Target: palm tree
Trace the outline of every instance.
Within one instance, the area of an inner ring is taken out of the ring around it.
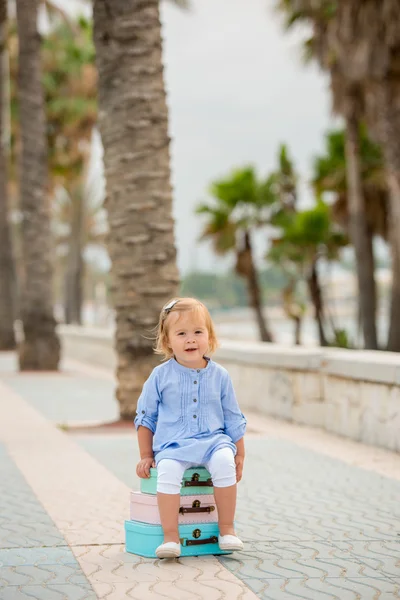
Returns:
[[[56,227],[62,226],[64,230],[68,228],[68,240],[64,231],[61,240],[57,234],[56,242],[57,248],[62,245],[63,254],[68,253],[68,259],[65,263],[65,311],[68,322],[80,323],[83,280],[83,242],[93,241],[93,226],[89,232],[79,230],[89,224],[89,219],[82,218],[85,212],[92,212],[92,207],[86,206],[87,195],[83,193],[84,185],[90,154],[92,134],[97,120],[97,75],[91,24],[83,18],[71,23],[56,12],[51,29],[42,38],[43,85],[45,94],[49,172],[48,198],[54,209]],[[12,139],[13,162],[18,158],[20,133],[17,96],[14,85],[11,89]],[[12,76],[16,78],[18,63],[16,36],[15,28],[11,27],[9,41]],[[14,168],[12,172],[12,183],[18,178]]]
[[[152,350],[153,342],[151,333],[157,324],[160,308],[167,299],[177,294],[179,286],[179,276],[176,264],[170,171],[168,116],[162,66],[162,42],[158,0],[147,0],[140,2],[133,0],[94,0],[94,37],[99,78],[99,127],[103,143],[107,198],[105,203],[109,222],[108,249],[112,264],[111,270],[113,282],[112,293],[116,316],[117,392],[121,418],[130,420],[135,413],[137,400],[144,381],[158,361]]]
[[[288,27],[303,21],[312,25],[312,36],[306,43],[307,56],[316,59],[319,64],[330,76],[334,110],[344,116],[346,123],[346,155],[347,177],[349,193],[348,197],[349,225],[350,237],[355,250],[359,293],[359,306],[364,336],[365,348],[377,349],[376,315],[377,298],[375,280],[370,276],[373,271],[373,264],[366,220],[365,200],[362,193],[359,156],[359,139],[360,123],[365,111],[362,82],[354,82],[348,79],[346,69],[338,58],[331,34],[331,27],[336,18],[337,3],[333,0],[279,0],[278,7],[286,13]]]
[[[362,188],[362,194],[365,200],[365,214],[367,226],[369,253],[370,259],[365,267],[371,269],[369,276],[371,280],[375,282],[375,262],[373,242],[375,236],[379,236],[386,241],[388,240],[388,218],[389,198],[385,176],[385,166],[381,148],[368,137],[365,127],[361,127],[360,135],[359,156],[360,162],[360,173]],[[335,197],[332,209],[332,216],[349,235],[349,194],[347,180],[346,153],[346,132],[342,130],[328,132],[325,139],[326,152],[314,160],[314,167],[313,184],[317,194],[326,193],[333,193]]]
[[[336,0],[335,17],[331,24],[330,36],[337,58],[347,78],[354,85],[363,84],[367,118],[370,127],[382,145],[385,157],[388,187],[390,194],[390,236],[392,252],[392,271],[393,275],[391,317],[388,347],[392,350],[400,351],[400,154],[398,149],[400,133],[400,103],[398,58],[400,50],[400,0]]]
[[[43,62],[49,153],[50,180],[52,190],[62,187],[66,193],[62,196],[68,199],[63,205],[65,220],[69,230],[68,241],[68,258],[66,262],[65,285],[65,319],[67,323],[81,323],[81,312],[83,297],[83,288],[84,266],[83,251],[88,238],[93,235],[93,226],[90,231],[85,230],[90,220],[84,214],[92,212],[92,207],[87,206],[87,196],[84,183],[90,158],[90,153],[93,130],[97,121],[97,75],[91,23],[82,18],[78,22],[70,24],[64,20],[44,37],[42,45]]]
[[[282,307],[288,319],[294,321],[294,345],[301,345],[301,338],[303,318],[306,312],[306,303],[299,292],[299,285],[304,277],[303,268],[303,257],[300,250],[286,243],[281,238],[274,238],[272,242],[271,246],[266,256],[267,260],[273,263],[282,271],[285,276],[287,281],[282,290]]]
[[[273,240],[271,248],[268,253],[267,258],[288,272],[292,274],[292,280],[304,280],[308,288],[310,299],[314,307],[314,315],[318,330],[320,345],[327,346],[329,342],[326,331],[326,318],[323,295],[319,275],[319,259],[324,258],[329,261],[337,260],[340,249],[347,243],[345,236],[333,225],[329,207],[319,198],[315,206],[307,210],[287,213],[281,217],[277,223],[281,234]]]
[[[261,292],[253,255],[252,235],[255,229],[267,224],[269,217],[269,208],[276,199],[272,189],[272,179],[260,183],[252,167],[235,171],[226,179],[214,182],[211,186],[210,192],[215,201],[211,204],[201,204],[197,209],[197,214],[205,214],[208,218],[202,234],[202,239],[211,238],[215,250],[219,255],[234,251],[236,255],[236,272],[246,280],[250,305],[256,316],[261,341],[272,342],[272,337],[262,309]]]
[[[60,344],[56,332],[56,324],[53,314],[52,291],[52,264],[51,257],[49,208],[46,201],[47,171],[48,167],[43,89],[41,83],[40,50],[40,39],[37,29],[37,18],[38,0],[17,0],[17,18],[19,41],[19,63],[18,86],[22,147],[20,173],[20,207],[22,215],[22,246],[24,270],[21,286],[21,317],[23,325],[24,338],[19,347],[19,364],[21,370],[57,370],[60,356]]]
[[[324,255],[336,259],[337,253],[343,242],[342,236],[332,227],[329,208],[320,199],[312,210],[299,212],[297,204],[298,197],[297,188],[298,177],[286,146],[281,144],[278,155],[278,169],[271,176],[277,199],[272,208],[271,224],[280,230],[281,236],[273,240],[271,249],[267,256],[271,260],[282,267],[289,276],[289,285],[284,291],[285,306],[290,307],[291,316],[295,321],[297,331],[300,325],[297,318],[301,313],[301,303],[296,307],[293,301],[295,297],[294,290],[296,286],[296,280],[304,279],[307,285],[311,301],[314,307],[316,321],[318,328],[320,344],[324,347],[328,343],[325,328],[325,315],[323,295],[318,273],[318,261]]]
[[[89,190],[90,186],[78,180],[73,187],[71,181],[68,186],[68,191],[64,188],[60,189],[53,202],[53,217],[56,251],[59,258],[57,275],[62,277],[64,281],[62,293],[64,297],[64,319],[67,324],[82,324],[82,307],[84,295],[86,261],[84,255],[85,250],[88,246],[97,248],[104,247],[106,232],[103,216],[102,199],[100,203]]]
[[[8,218],[8,185],[7,152],[5,115],[8,110],[5,91],[6,81],[6,74],[4,70],[7,57],[6,45],[7,39],[7,0],[0,0],[0,121],[0,237],[0,350],[11,350],[15,348],[14,324],[15,312],[15,288],[14,267],[11,236]]]
[[[360,162],[363,193],[366,203],[366,215],[369,234],[373,236],[380,236],[383,240],[388,241],[388,219],[389,199],[384,162],[381,147],[370,138],[365,127],[361,127],[360,136]],[[312,183],[317,195],[328,193],[334,193],[334,202],[332,208],[332,214],[334,218],[344,229],[348,230],[348,191],[346,171],[346,157],[345,153],[346,133],[343,129],[328,131],[325,136],[325,148],[323,153],[314,159]]]

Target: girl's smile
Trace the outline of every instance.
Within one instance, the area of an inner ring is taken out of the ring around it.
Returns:
[[[209,336],[204,317],[200,311],[186,311],[183,313],[173,313],[169,316],[168,339],[169,345],[177,361],[184,366],[191,368],[205,368],[206,362],[204,356],[207,352],[209,344]]]

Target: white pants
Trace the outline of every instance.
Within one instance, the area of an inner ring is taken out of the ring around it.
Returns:
[[[228,487],[236,484],[236,468],[233,451],[230,447],[225,447],[214,452],[209,461],[204,465],[210,473],[214,487]],[[168,494],[179,494],[181,488],[183,475],[185,470],[192,467],[200,466],[197,464],[169,459],[162,459],[158,464],[157,469],[158,473],[157,486],[157,492]]]

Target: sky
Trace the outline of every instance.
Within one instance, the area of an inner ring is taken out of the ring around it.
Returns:
[[[260,176],[266,176],[276,165],[279,144],[287,143],[302,180],[301,193],[303,205],[311,204],[311,195],[306,183],[311,170],[313,157],[323,150],[324,134],[333,124],[328,82],[316,67],[306,66],[302,63],[301,42],[305,32],[285,33],[281,17],[273,10],[274,0],[192,0],[190,11],[182,11],[168,2],[162,3],[161,16],[163,29],[165,77],[170,112],[171,160],[179,267],[182,273],[192,270],[217,271],[225,270],[232,261],[215,257],[209,243],[198,242],[203,220],[193,213],[197,204],[208,199],[207,191],[211,182],[230,173],[232,169],[250,164],[255,166]],[[57,0],[65,9],[76,12],[82,4],[79,0]],[[266,249],[265,235],[257,240],[257,254],[260,261]],[[95,152],[97,169],[99,168],[100,155],[97,148]]]

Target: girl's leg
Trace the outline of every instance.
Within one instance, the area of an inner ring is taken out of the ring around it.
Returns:
[[[158,505],[164,537],[164,543],[171,542],[180,543],[178,528],[178,521],[180,501],[180,492],[183,474],[186,467],[186,463],[169,459],[162,459],[157,466],[158,475],[157,484],[157,499]]]
[[[226,447],[218,450],[213,454],[206,466],[210,473],[214,487],[214,494],[218,511],[218,523],[221,536],[230,535],[235,535],[234,524],[234,520],[236,505],[236,496],[237,492],[236,477],[236,469],[233,452],[230,448]]]

